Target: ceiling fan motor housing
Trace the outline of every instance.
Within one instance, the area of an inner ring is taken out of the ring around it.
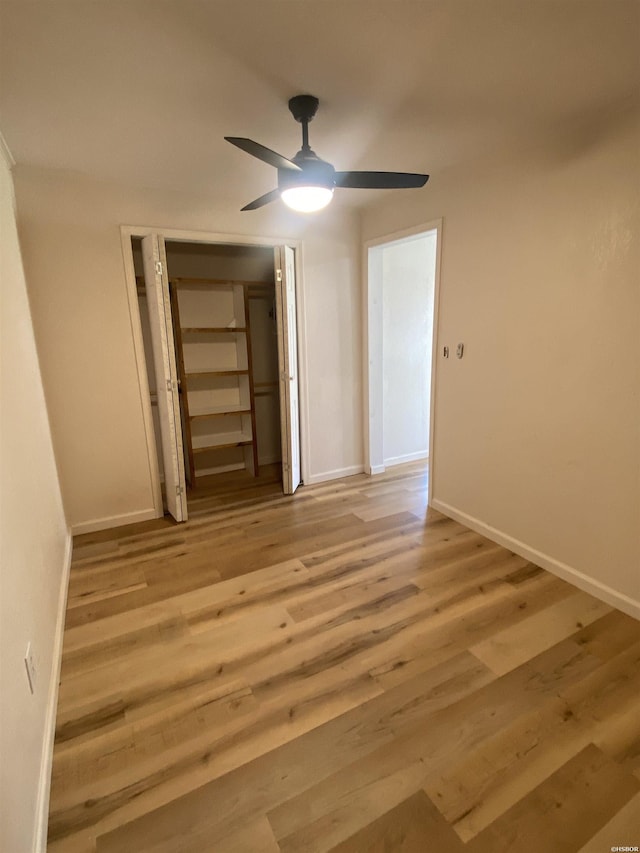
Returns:
[[[335,169],[331,164],[317,157],[313,151],[303,149],[291,159],[303,170],[298,171],[278,169],[278,188],[282,190],[293,187],[308,186],[314,186],[325,187],[332,190],[336,186]]]

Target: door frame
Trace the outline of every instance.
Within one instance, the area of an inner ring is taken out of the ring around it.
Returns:
[[[296,298],[296,282],[295,249],[288,244],[274,249],[274,264],[276,271],[275,293],[276,297],[276,322],[278,334],[278,366],[280,401],[280,413],[283,478],[284,493],[288,495],[293,494],[302,482],[300,436],[299,373],[297,335],[297,316],[290,322],[289,314],[292,307],[297,311]],[[292,389],[296,403],[292,404]]]
[[[166,241],[208,244],[221,244],[272,248],[287,245],[295,249],[296,289],[296,309],[298,356],[298,381],[302,480],[308,479],[309,466],[309,424],[306,322],[303,265],[303,240],[286,237],[269,237],[188,230],[163,227],[121,225],[120,232],[130,321],[147,449],[149,475],[156,518],[164,515],[158,460],[158,449],[156,443],[141,323],[131,242],[132,238],[141,238],[155,233]]]
[[[371,475],[384,472],[385,468],[382,455],[378,461],[377,452],[382,440],[382,397],[381,390],[382,368],[382,310],[374,310],[369,257],[370,249],[394,243],[432,231],[436,231],[436,262],[434,288],[433,327],[431,362],[431,385],[430,404],[428,501],[431,502],[435,465],[435,434],[436,430],[435,405],[437,386],[437,356],[439,349],[440,284],[443,220],[439,218],[416,226],[377,237],[364,242],[362,263],[363,273],[363,411],[365,472]]]
[[[155,376],[163,464],[165,479],[165,495],[168,513],[178,522],[186,521],[188,517],[186,498],[186,481],[183,436],[184,431],[179,393],[179,378],[177,360],[174,344],[175,335],[171,313],[171,303],[164,241],[159,239],[157,235],[150,235],[142,239],[143,273]]]

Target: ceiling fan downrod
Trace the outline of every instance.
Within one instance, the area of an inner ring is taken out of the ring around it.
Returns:
[[[308,125],[315,115],[319,105],[319,98],[309,95],[299,95],[289,99],[288,106],[290,111],[296,121],[302,124],[302,150],[304,153],[311,152],[308,139]]]

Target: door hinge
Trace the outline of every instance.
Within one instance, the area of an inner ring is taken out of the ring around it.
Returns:
[[[282,277],[282,269],[277,269],[276,272],[276,280],[277,282],[281,282],[283,280]]]
[[[171,393],[173,393],[173,386],[172,381],[171,379],[167,379],[166,382],[167,391]]]
[[[159,276],[163,274],[163,266],[161,261],[156,261],[155,264],[155,268],[156,272]]]
[[[177,485],[176,488],[176,496],[178,496],[182,495],[184,490],[182,486],[181,485]]]
[[[291,467],[288,463],[284,463],[283,466],[284,470],[288,472],[289,470],[290,472]]]

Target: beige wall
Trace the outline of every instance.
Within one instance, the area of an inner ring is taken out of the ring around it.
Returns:
[[[434,176],[424,191],[397,195],[371,208],[363,218],[363,239],[371,239],[443,216],[439,350],[437,366],[433,497],[437,504],[546,564],[640,615],[640,211],[639,128],[627,119],[616,128],[603,127],[575,147],[566,140],[526,152],[516,158]],[[444,360],[441,354],[445,343],[453,350],[459,341],[465,344],[465,358]]]
[[[11,173],[0,151],[0,276],[2,297],[0,338],[1,396],[0,425],[0,666],[2,706],[0,725],[0,850],[19,852],[45,848],[41,831],[46,831],[47,804],[62,625],[70,547],[70,539],[65,522],[37,356],[15,222]],[[36,684],[33,696],[29,691],[24,660],[28,642],[32,646],[36,667]]]
[[[208,199],[155,190],[141,190],[93,181],[74,174],[18,166],[15,177],[21,238],[54,440],[68,518],[74,526],[115,524],[138,518],[153,509],[152,492],[124,272],[119,226],[125,224],[302,240],[308,376],[305,418],[309,430],[302,437],[311,479],[362,469],[362,448],[360,305],[358,226],[356,218],[335,205],[311,220],[276,209],[240,214],[238,200],[215,203]]]

